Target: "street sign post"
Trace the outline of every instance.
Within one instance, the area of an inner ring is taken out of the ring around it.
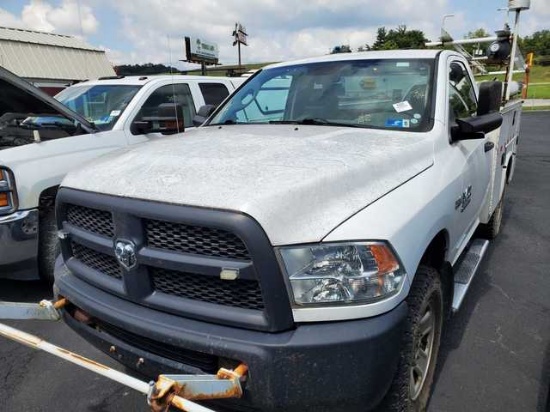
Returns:
[[[247,34],[245,26],[244,26],[240,23],[235,23],[235,28],[232,35],[233,35],[234,39],[233,46],[237,45],[238,47],[238,61],[239,69],[241,66],[241,44],[245,46],[247,46]]]

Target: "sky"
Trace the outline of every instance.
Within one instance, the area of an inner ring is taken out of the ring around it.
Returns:
[[[232,32],[236,21],[242,23],[247,28],[249,47],[242,47],[242,62],[249,63],[283,61],[327,54],[335,45],[348,44],[354,49],[366,43],[373,44],[378,27],[394,28],[404,24],[410,29],[423,30],[429,40],[438,40],[443,16],[453,14],[445,19],[445,28],[456,38],[462,38],[470,31],[482,28],[491,33],[501,28],[506,20],[506,12],[497,10],[508,5],[508,0],[179,0],[0,0],[0,26],[18,27],[77,36],[92,45],[106,49],[109,60],[114,64],[160,63],[181,68],[190,67],[178,61],[184,59],[184,37],[188,36],[219,44],[221,64],[237,64],[237,48],[232,46]],[[550,29],[550,0],[531,0],[531,9],[522,14],[520,36],[527,36],[538,30]]]

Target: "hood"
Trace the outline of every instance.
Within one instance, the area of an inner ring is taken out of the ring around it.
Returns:
[[[7,113],[37,114],[40,115],[56,115],[60,114],[81,124],[83,129],[88,133],[92,133],[96,131],[96,127],[79,114],[74,112],[53,98],[31,84],[4,68],[0,67],[0,89],[2,92],[0,95],[0,117]]]
[[[390,191],[433,165],[433,146],[426,134],[319,126],[271,125],[233,125],[221,127],[204,127],[194,131],[144,144],[116,156],[108,156],[68,175],[61,185],[82,190],[153,201],[237,211],[245,213],[256,219],[265,230],[273,245],[313,242],[319,241],[345,220]]]

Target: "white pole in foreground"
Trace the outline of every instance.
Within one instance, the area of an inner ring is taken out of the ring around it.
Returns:
[[[519,20],[521,11],[516,9],[515,19],[515,23],[513,32],[512,47],[510,58],[510,66],[508,70],[508,75],[506,87],[506,92],[505,99],[507,102],[510,98],[510,85],[513,79],[514,66],[517,49],[517,45],[519,37]]]
[[[4,324],[0,323],[0,335],[14,341],[21,343],[26,346],[43,351],[82,367],[131,388],[145,395],[149,393],[150,388],[149,384],[140,380],[79,355],[49,343],[35,336],[11,327]],[[193,412],[213,412],[211,409],[205,408],[195,403],[177,396],[172,399],[172,405],[177,407],[184,411]]]

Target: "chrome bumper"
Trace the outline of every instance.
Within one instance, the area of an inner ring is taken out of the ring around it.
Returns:
[[[21,211],[5,216],[0,216],[0,278],[27,280],[38,279],[37,259],[38,245],[38,210],[34,209],[33,210]]]

